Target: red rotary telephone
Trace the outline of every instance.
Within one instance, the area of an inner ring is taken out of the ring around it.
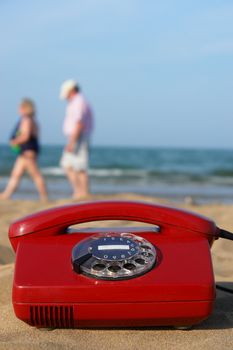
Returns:
[[[179,327],[187,327],[200,322],[211,314],[215,297],[215,286],[210,251],[210,246],[223,230],[218,229],[213,222],[205,218],[182,210],[156,205],[134,202],[112,201],[70,205],[43,211],[16,221],[10,226],[9,237],[16,254],[16,260],[13,289],[13,305],[17,317],[33,326],[50,328],[63,327],[120,327],[169,325]],[[132,228],[68,229],[71,225],[102,220],[127,220],[148,223],[154,226]]]

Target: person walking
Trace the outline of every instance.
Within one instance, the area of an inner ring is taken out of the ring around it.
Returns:
[[[44,179],[39,169],[37,162],[39,151],[39,129],[35,114],[36,114],[34,102],[26,97],[21,102],[19,106],[19,112],[20,118],[11,136],[10,143],[12,150],[18,154],[17,158],[13,167],[9,181],[4,191],[0,195],[0,199],[9,199],[16,190],[23,175],[26,171],[30,175],[36,186],[41,200],[47,200],[47,192]]]
[[[62,155],[60,162],[61,167],[63,168],[72,187],[74,199],[83,199],[89,195],[89,182],[88,171],[90,138],[93,130],[93,114],[90,106],[83,94],[81,92],[80,88],[75,80],[67,80],[61,85],[60,94],[60,98],[63,100],[67,100],[67,104],[63,127],[63,131],[67,139],[67,142]]]

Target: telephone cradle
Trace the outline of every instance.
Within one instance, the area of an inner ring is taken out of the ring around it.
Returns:
[[[12,223],[9,230],[9,236],[12,246],[16,253],[16,260],[13,287],[13,307],[17,317],[32,326],[44,328],[111,327],[130,327],[163,326],[188,327],[205,320],[212,313],[215,297],[215,285],[210,250],[211,245],[219,236],[220,229],[210,219],[185,211],[163,206],[138,202],[114,201],[105,201],[70,205],[47,210],[23,218]],[[144,226],[117,228],[70,228],[72,225],[105,220],[124,220],[151,224]]]

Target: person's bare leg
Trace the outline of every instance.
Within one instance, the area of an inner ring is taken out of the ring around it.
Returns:
[[[46,187],[44,179],[38,167],[37,163],[37,159],[35,153],[31,151],[29,151],[23,156],[25,157],[26,169],[34,182],[38,191],[40,198],[42,201],[46,201],[48,200],[48,196]]]
[[[74,198],[78,199],[82,199],[88,196],[89,194],[89,177],[86,171],[78,171],[80,172],[76,172],[76,181],[78,185],[78,192],[77,190],[74,194]]]
[[[76,198],[76,194],[78,193],[79,189],[79,184],[76,172],[74,169],[70,168],[66,168],[65,171],[68,179],[71,185],[73,192],[73,198]]]
[[[18,157],[15,162],[9,181],[5,189],[1,194],[0,192],[0,199],[9,199],[15,191],[16,190],[23,175],[25,170],[26,165],[23,156],[18,156]]]

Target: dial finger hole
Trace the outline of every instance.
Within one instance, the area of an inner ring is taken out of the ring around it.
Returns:
[[[137,268],[136,267],[134,264],[130,263],[127,263],[123,265],[124,268],[131,271]]]
[[[112,265],[108,267],[108,269],[110,272],[114,272],[115,273],[121,270],[121,267],[118,265]]]
[[[143,252],[140,254],[144,257],[150,258],[155,256],[153,254],[146,251],[147,252]]]
[[[141,265],[145,265],[145,263],[146,263],[144,259],[140,258],[139,258],[135,259],[135,261],[136,263]]]
[[[143,244],[142,243],[141,248],[148,250],[152,249],[151,248],[150,246]]]
[[[140,254],[144,257],[148,257],[148,253],[147,252],[143,252]]]
[[[92,268],[96,271],[100,271],[104,270],[106,266],[103,264],[98,263],[100,264],[95,264]]]

